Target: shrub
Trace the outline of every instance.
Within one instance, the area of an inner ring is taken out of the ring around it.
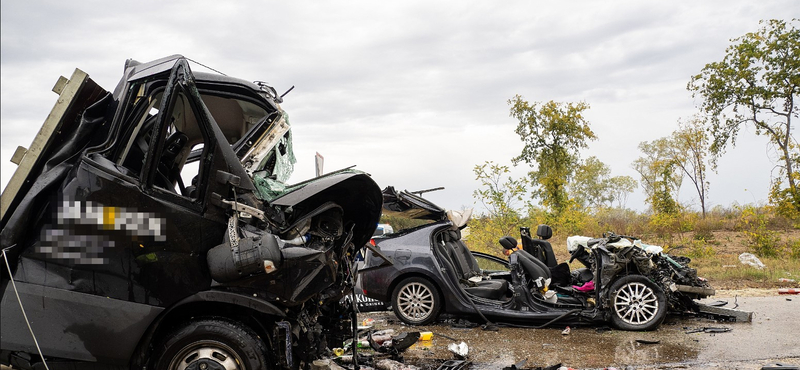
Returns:
[[[768,206],[757,208],[753,206],[745,206],[742,210],[739,222],[740,226],[750,242],[749,249],[758,256],[765,257],[778,257],[782,249],[780,237],[777,232],[768,229],[768,224],[770,220],[769,214],[774,214],[772,208]]]
[[[704,239],[695,239],[690,241],[690,249],[688,253],[689,257],[694,258],[706,258],[715,256],[716,252],[714,248]]]
[[[718,220],[714,220],[708,218],[700,220],[695,224],[693,239],[697,240],[712,241],[715,237],[713,231],[721,228],[721,222]]]
[[[789,254],[790,258],[797,260],[800,259],[800,240],[791,240],[786,244],[788,244]]]

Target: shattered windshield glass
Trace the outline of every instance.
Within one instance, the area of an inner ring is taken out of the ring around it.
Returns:
[[[293,189],[285,184],[293,172],[296,161],[293,151],[292,136],[287,113],[282,113],[271,126],[257,141],[243,158],[242,162],[246,171],[250,174],[257,191],[257,196],[263,200],[270,201]]]

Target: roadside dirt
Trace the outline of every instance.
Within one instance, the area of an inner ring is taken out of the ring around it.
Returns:
[[[774,296],[778,293],[776,289],[748,288],[744,289],[735,289],[717,290],[715,296],[712,298],[723,298],[744,297],[767,297]],[[787,298],[791,298],[789,295]],[[797,298],[800,300],[800,297]]]

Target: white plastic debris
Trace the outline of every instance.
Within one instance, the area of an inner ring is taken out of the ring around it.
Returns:
[[[652,245],[644,243],[643,243],[639,240],[638,240],[633,243],[638,246],[650,254],[659,254],[664,251],[662,246]]]
[[[567,237],[567,248],[570,253],[577,250],[581,247],[588,248],[588,241],[593,238],[590,237],[574,235],[576,236],[571,236]]]
[[[375,363],[377,369],[382,370],[419,370],[419,368],[415,366],[411,365],[407,365],[390,359],[382,359]]]
[[[762,269],[766,267],[754,254],[750,253],[743,253],[739,255],[739,259],[742,264],[744,264],[760,269]]]
[[[473,209],[472,208],[468,208],[460,211],[450,210],[446,211],[447,216],[449,220],[453,223],[454,228],[458,229],[467,224],[471,216]]]
[[[607,243],[606,246],[617,248],[623,248],[628,247],[633,245],[633,244],[629,239],[625,238],[621,238],[619,241],[611,243]]]
[[[463,359],[467,357],[469,350],[469,349],[466,343],[462,341],[462,342],[458,344],[452,343],[448,345],[448,350],[450,351],[460,358]]]

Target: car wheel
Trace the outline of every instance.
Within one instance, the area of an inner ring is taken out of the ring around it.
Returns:
[[[411,325],[423,325],[431,323],[437,318],[441,308],[441,299],[437,288],[429,280],[419,277],[410,277],[400,282],[394,290],[392,298],[392,304],[395,315],[402,321]]]
[[[212,370],[248,370],[267,369],[266,349],[264,343],[255,332],[245,326],[235,322],[218,319],[203,319],[189,323],[167,336],[163,342],[162,351],[157,360],[155,368],[159,370],[183,370],[187,369]]]
[[[661,324],[666,316],[667,308],[666,297],[662,290],[646,277],[639,275],[627,275],[613,283],[610,289],[610,298],[612,314],[612,322],[618,329],[636,331],[653,330]]]

